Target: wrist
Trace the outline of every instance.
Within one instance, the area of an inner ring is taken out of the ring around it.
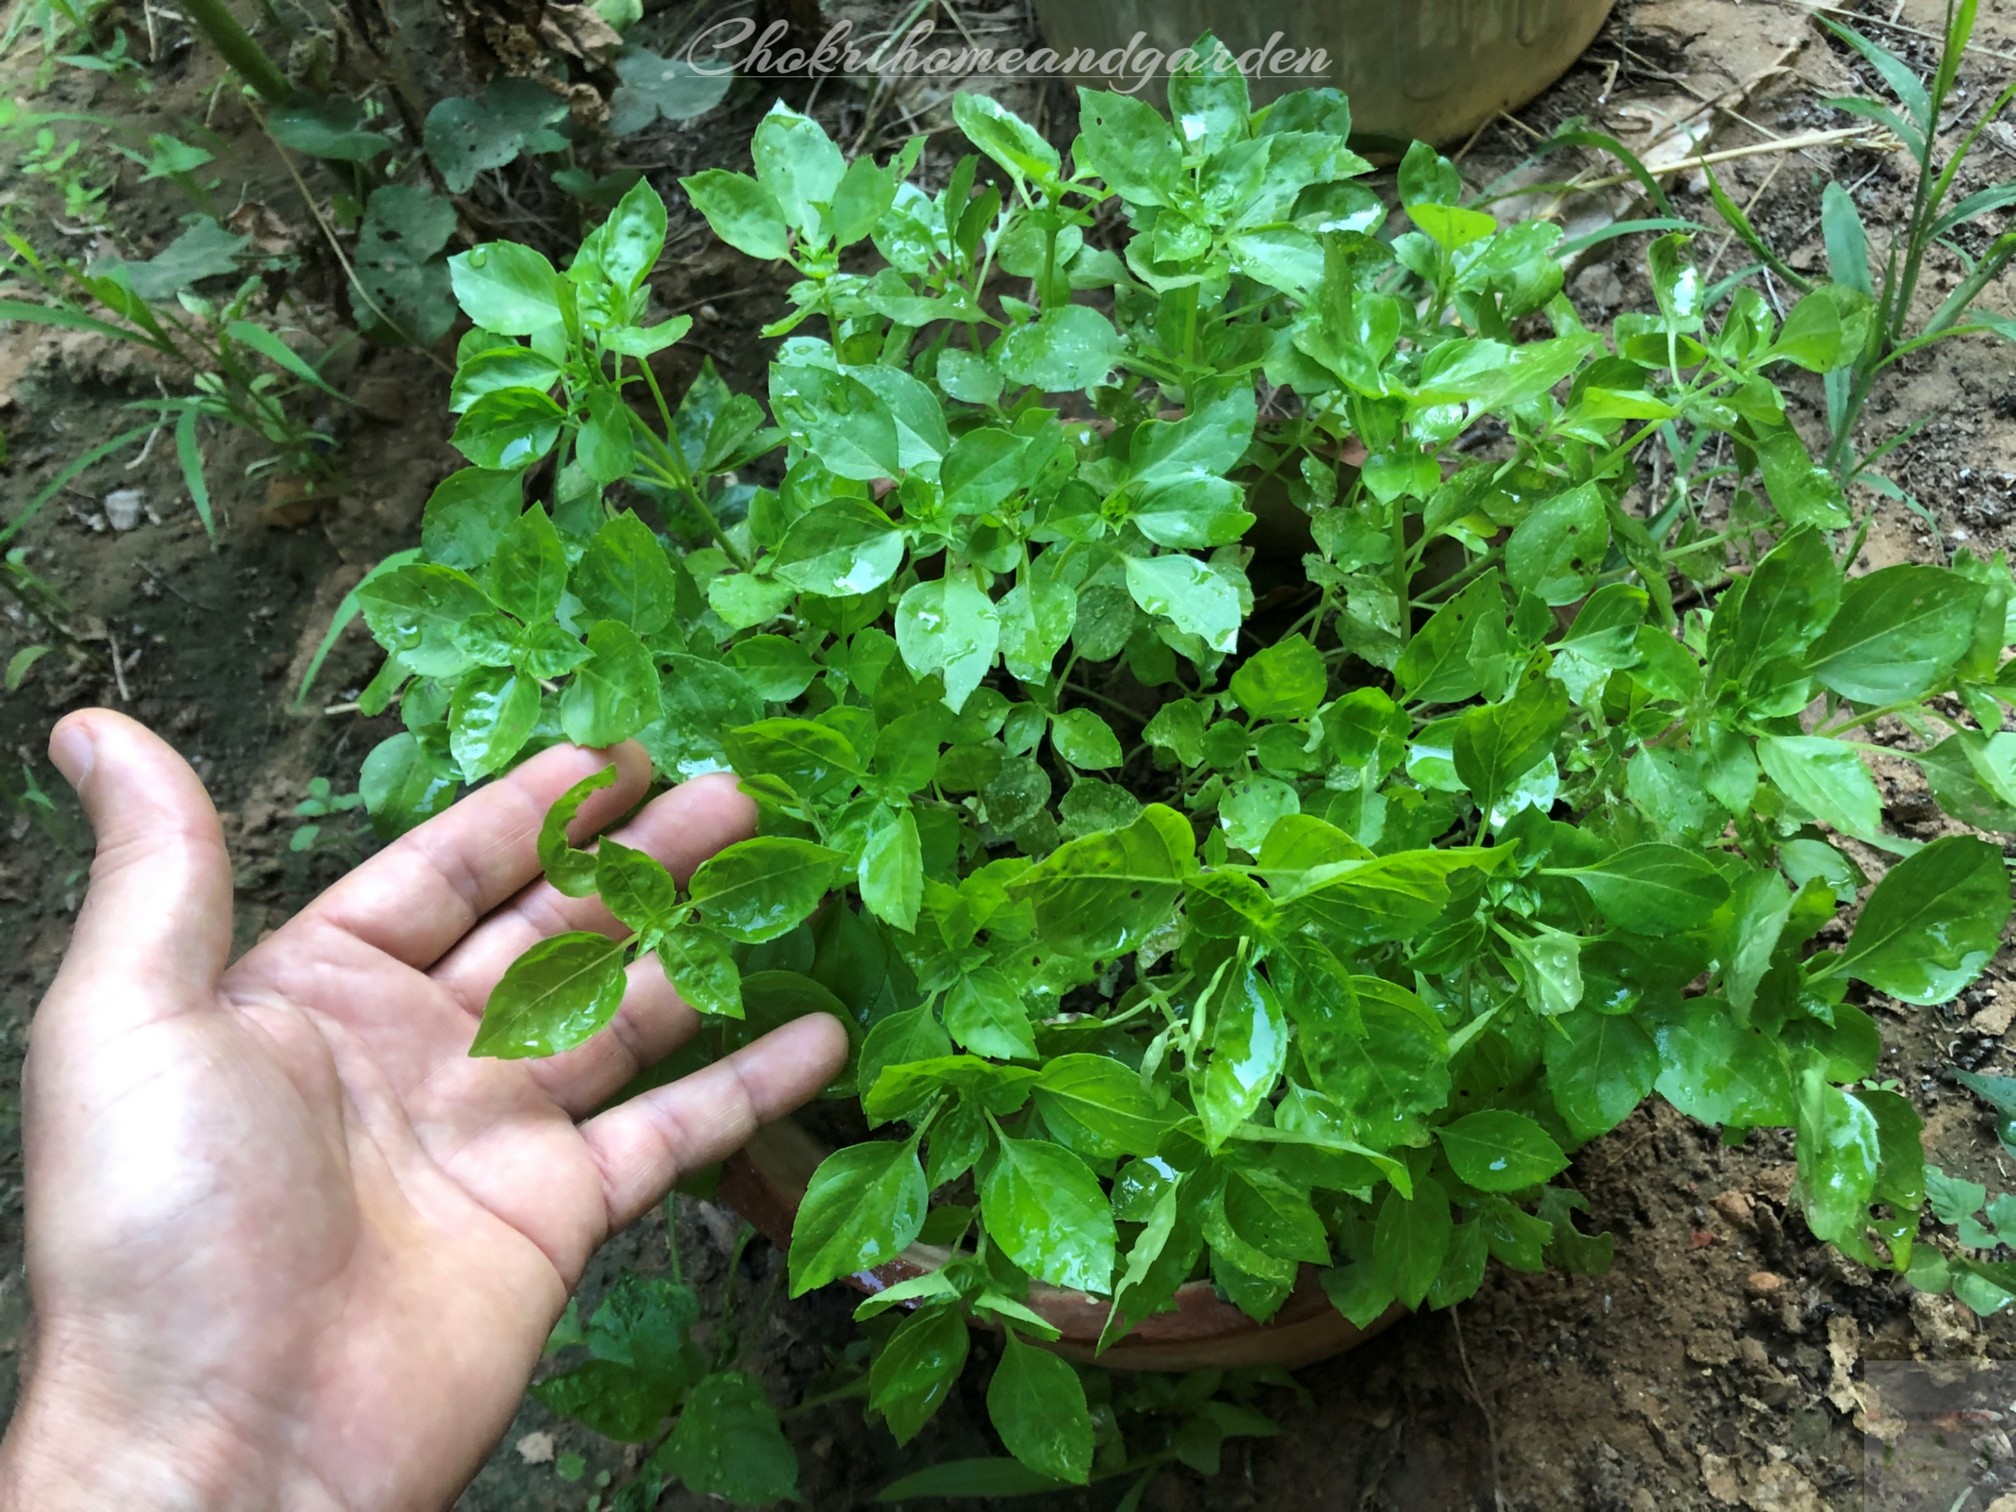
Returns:
[[[0,1512],[76,1512],[115,1506],[135,1512],[212,1512],[272,1505],[260,1491],[272,1468],[258,1465],[215,1414],[184,1404],[135,1402],[93,1372],[35,1370],[28,1377],[0,1447]]]

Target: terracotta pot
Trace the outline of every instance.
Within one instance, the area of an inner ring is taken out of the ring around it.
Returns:
[[[1294,1368],[1342,1353],[1387,1328],[1405,1314],[1397,1304],[1365,1329],[1356,1328],[1330,1305],[1313,1268],[1305,1265],[1290,1296],[1271,1322],[1259,1325],[1217,1295],[1209,1281],[1188,1282],[1176,1292],[1174,1310],[1151,1316],[1100,1355],[1094,1349],[1110,1308],[1105,1300],[1082,1292],[1033,1283],[1027,1305],[1058,1329],[1061,1337],[1047,1346],[1065,1358],[1119,1370],[1181,1371],[1266,1365]],[[725,1164],[719,1196],[781,1249],[788,1249],[793,1220],[814,1171],[829,1151],[792,1120],[766,1127]],[[943,1247],[914,1244],[888,1265],[848,1277],[849,1283],[866,1295],[944,1264],[951,1253]]]

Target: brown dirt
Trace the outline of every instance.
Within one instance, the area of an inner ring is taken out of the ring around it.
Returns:
[[[1647,1110],[1579,1156],[1572,1175],[1617,1246],[1606,1277],[1493,1275],[1458,1315],[1426,1315],[1301,1378],[1309,1399],[1273,1393],[1284,1435],[1231,1448],[1219,1479],[1165,1473],[1144,1504],[1161,1512],[1211,1508],[1721,1509],[1786,1512],[1859,1505],[1864,1443],[1858,1395],[1867,1361],[2016,1356],[2016,1328],[1868,1274],[1816,1244],[1788,1201],[1792,1152],[1782,1135],[1731,1146],[1668,1112]],[[130,471],[118,459],[84,475],[25,537],[28,566],[63,595],[58,617],[74,633],[0,709],[0,1046],[0,1407],[26,1320],[20,1261],[20,1165],[13,1089],[28,1016],[64,948],[89,852],[84,833],[40,747],[54,717],[84,703],[112,703],[170,733],[212,785],[238,862],[241,940],[283,918],[369,844],[342,820],[306,855],[289,851],[292,807],[318,773],[345,791],[380,728],[341,711],[373,663],[357,635],[341,643],[303,711],[293,689],[341,594],[373,560],[413,541],[427,489],[449,466],[441,373],[414,353],[359,356],[344,379],[367,408],[336,417],[345,470],[336,497],[279,525],[261,518],[261,487],[241,474],[257,450],[219,437],[210,460],[222,521],[214,547],[196,524],[166,445]],[[1482,132],[1462,156],[1468,181],[1560,178],[1560,161],[1521,168],[1534,135],[1581,114],[1643,149],[1701,103],[1720,96],[1747,120],[1715,115],[1711,150],[1840,124],[1820,100],[1863,72],[1792,4],[1625,0],[1583,61],[1542,98]],[[1865,417],[1871,440],[1929,413],[1934,419],[1890,460],[1892,476],[1936,520],[1887,509],[1867,560],[1938,560],[1960,545],[2016,548],[2016,370],[2007,347],[1978,341],[1941,347],[1909,363]],[[8,517],[152,381],[118,351],[20,327],[0,329],[0,417],[12,454],[0,470],[0,517]],[[1886,1042],[1883,1068],[1922,1108],[1934,1159],[1999,1187],[2009,1184],[1984,1114],[1948,1075],[1952,1064],[2006,1072],[2016,975],[2006,958],[1958,1003],[1927,1011],[1872,1001]],[[931,1461],[994,1452],[984,1424],[984,1357],[926,1436],[900,1453],[846,1401],[792,1420],[810,1506],[863,1507],[893,1476]],[[758,1240],[740,1258],[725,1342],[785,1406],[820,1391],[852,1335],[844,1296],[781,1301],[781,1257]],[[1823,148],[1731,162],[1722,182],[1798,267],[1819,266],[1818,193],[1829,179],[1851,185],[1872,226],[1895,221],[1907,189],[1898,161],[1866,150]],[[697,314],[693,350],[710,353],[740,387],[760,385],[766,280],[719,247],[672,193],[675,231],[656,283],[666,308]],[[623,1475],[627,1456],[529,1405],[462,1504],[482,1512],[585,1506],[598,1474]],[[125,82],[63,69],[33,107],[125,115],[149,129],[202,114],[215,71],[198,49],[170,50],[144,97]],[[211,124],[240,149],[227,174],[301,237],[295,296],[330,334],[333,283],[288,184],[227,100]],[[744,162],[749,122],[768,97],[745,85],[715,118],[630,140],[624,150],[663,187],[699,165]],[[943,123],[928,94],[825,86],[809,103],[844,142],[892,143],[900,131]],[[672,1223],[684,1272],[717,1300],[729,1280],[735,1224],[721,1209],[681,1197]],[[1648,300],[1633,241],[1606,244],[1574,278],[1576,300],[1594,318]],[[157,247],[186,205],[124,168],[109,213],[128,246]],[[618,1262],[660,1268],[669,1260],[662,1214],[618,1240],[590,1277],[590,1293]],[[1976,1441],[1981,1505],[2016,1485],[2009,1439],[1991,1431]],[[146,490],[152,514],[127,533],[105,525],[102,495],[128,485]],[[1988,143],[1963,190],[2016,172],[2016,131]],[[2011,65],[1983,54],[1966,70],[1962,110],[1978,109]],[[1980,47],[2016,55],[2016,14],[1984,5]],[[1068,134],[1069,99],[1055,88],[1013,104]],[[0,600],[0,661],[43,634]],[[1916,782],[1901,762],[1883,773],[1897,821],[1916,813]],[[49,224],[27,181],[0,162],[0,193]],[[1110,1507],[1118,1484],[1025,1506]],[[1681,175],[1675,204],[1712,222],[1704,185]],[[1899,23],[1936,29],[1937,0],[1906,0]],[[965,8],[968,25],[1028,26],[1018,11]],[[587,1480],[561,1480],[547,1451],[585,1455]],[[859,0],[844,13],[885,24],[902,6]],[[1929,43],[1887,33],[1918,68],[1931,66]],[[25,782],[56,796],[53,815],[22,799]],[[32,67],[15,60],[0,77],[32,92]],[[1817,425],[1818,385],[1793,397]]]

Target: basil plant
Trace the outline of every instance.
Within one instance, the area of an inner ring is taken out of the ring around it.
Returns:
[[[533,946],[495,990],[472,1053],[550,1056],[608,1024],[632,958],[654,955],[704,1025],[661,1080],[809,1010],[838,1014],[855,1039],[836,1097],[857,1134],[812,1180],[789,1250],[794,1294],[887,1262],[924,1233],[951,1258],[882,1296],[870,1405],[906,1440],[944,1400],[976,1318],[1009,1336],[990,1401],[1008,1447],[1042,1475],[1082,1482],[1102,1449],[1078,1381],[1027,1296],[1036,1281],[1105,1298],[1116,1339],[1203,1277],[1255,1321],[1273,1317],[1308,1266],[1351,1321],[1466,1299],[1488,1267],[1600,1269],[1610,1241],[1580,1229],[1568,1158],[1654,1095],[1709,1125],[1796,1129],[1799,1193],[1811,1229],[1862,1263],[2008,1300],[2016,1269],[1917,1246],[1926,1170],[1911,1104],[1882,1084],[1869,995],[1942,1004],[1983,971],[2012,907],[1999,846],[1958,830],[1927,844],[1888,835],[1867,760],[1877,721],[1962,825],[2016,832],[2016,735],[2000,731],[2016,682],[2016,585],[2002,556],[1848,574],[1869,524],[1789,423],[1779,385],[1843,367],[1867,339],[1869,297],[1827,284],[1779,317],[1741,277],[1711,288],[1678,234],[1649,245],[1654,307],[1592,331],[1564,297],[1559,228],[1466,209],[1456,168],[1418,144],[1398,168],[1396,206],[1368,188],[1342,95],[1309,89],[1255,111],[1237,73],[1196,71],[1171,82],[1171,119],[1137,98],[1087,90],[1069,157],[983,95],[954,100],[970,146],[934,192],[912,181],[920,151],[849,161],[813,120],[778,105],[754,133],[753,174],[709,169],[682,185],[718,237],[786,275],[765,399],[732,392],[708,362],[673,404],[653,362],[690,324],[649,312],[667,212],[639,183],[564,268],[501,241],[457,256],[456,471],[428,501],[419,548],[374,573],[358,596],[387,658],[362,703],[405,724],[367,759],[362,791],[388,834],[549,743],[640,741],[664,782],[731,769],[761,806],[762,830],[678,881],[638,851],[567,846],[572,793],[546,826],[546,873],[568,895],[598,891],[630,936],[572,933]]]

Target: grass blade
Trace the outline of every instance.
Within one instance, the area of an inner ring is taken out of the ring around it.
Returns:
[[[195,509],[208,537],[215,543],[215,532],[211,502],[196,430],[197,412],[194,407],[185,405],[180,411],[175,430],[175,441],[178,460]]]
[[[351,402],[348,397],[328,384],[314,368],[270,331],[246,321],[238,320],[227,323],[223,335],[254,350],[292,375],[309,383],[347,404]]]

